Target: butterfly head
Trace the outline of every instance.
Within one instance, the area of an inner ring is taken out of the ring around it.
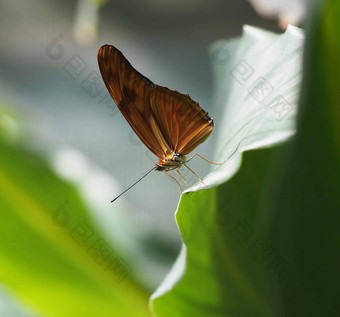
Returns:
[[[165,160],[160,160],[156,165],[155,169],[158,171],[167,171],[179,168],[180,167],[186,162],[186,156],[181,154],[177,152],[173,152],[171,156],[168,158],[163,159]]]

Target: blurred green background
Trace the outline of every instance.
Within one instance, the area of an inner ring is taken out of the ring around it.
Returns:
[[[208,47],[214,40],[241,35],[243,23],[263,27],[269,30],[279,31],[276,20],[262,20],[247,1],[227,1],[223,0],[207,1],[108,1],[99,8],[95,17],[86,12],[86,4],[94,1],[15,1],[1,1],[1,35],[0,72],[2,104],[17,113],[25,124],[26,144],[48,154],[61,147],[70,147],[85,155],[106,173],[115,177],[121,188],[125,188],[156,162],[155,158],[136,137],[120,113],[115,110],[113,103],[106,105],[108,94],[104,88],[97,96],[91,96],[82,83],[93,72],[98,73],[96,55],[99,47],[106,43],[117,46],[140,72],[156,83],[187,94],[199,102],[204,109],[210,110],[212,99],[212,82],[211,67],[208,55]],[[124,197],[141,209],[138,215],[138,227],[145,227],[147,234],[154,233],[158,238],[160,231],[164,243],[169,242],[169,247],[180,243],[173,217],[179,195],[177,186],[155,173]],[[77,55],[86,68],[82,72],[82,67],[72,73],[70,62]],[[96,189],[102,200],[111,199],[119,190],[109,190],[104,194],[101,187]],[[207,142],[200,147],[200,152],[209,158],[209,145],[213,142]],[[207,164],[199,164],[203,177],[208,169]],[[90,22],[92,18],[94,26],[81,25]],[[95,27],[97,36],[91,36]],[[134,218],[128,215],[127,220]]]
[[[1,39],[0,62],[0,165],[0,233],[2,241],[0,251],[0,316],[97,316],[148,316],[148,298],[166,275],[178,254],[181,242],[174,216],[179,196],[178,186],[159,173],[152,174],[113,205],[108,202],[138,178],[155,163],[156,159],[136,137],[122,116],[116,109],[99,77],[96,55],[99,47],[107,43],[116,46],[141,73],[156,83],[190,95],[209,112],[213,93],[211,68],[208,56],[208,46],[217,39],[239,36],[244,23],[280,32],[277,20],[260,18],[247,1],[200,0],[180,1],[73,1],[5,0],[0,3],[0,35]],[[202,178],[210,168],[204,162],[196,161],[192,165]],[[213,136],[199,148],[199,153],[209,159]],[[88,84],[91,79],[98,89],[92,89]]]

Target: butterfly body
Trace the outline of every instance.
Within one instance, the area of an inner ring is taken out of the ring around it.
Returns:
[[[177,169],[181,167],[186,161],[186,156],[176,152],[173,152],[172,157],[168,158],[164,159],[166,160],[161,160],[156,164],[156,168],[154,168],[158,171],[166,171]]]
[[[132,66],[119,50],[110,45],[103,45],[98,52],[98,63],[103,79],[108,90],[120,111],[142,142],[159,158],[159,162],[155,165],[155,170],[162,171],[176,170],[187,162],[186,155],[193,151],[200,143],[204,142],[213,130],[214,122],[207,112],[202,109],[199,104],[191,99],[188,94],[183,94],[155,84],[136,70]]]

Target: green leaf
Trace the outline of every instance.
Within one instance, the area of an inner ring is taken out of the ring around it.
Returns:
[[[273,305],[275,315],[284,310],[286,316],[338,316],[340,310],[339,291],[340,279],[339,275],[340,259],[338,252],[340,241],[339,219],[340,203],[339,189],[340,185],[340,92],[339,88],[340,78],[340,1],[323,1],[318,5],[314,22],[311,26],[306,48],[305,68],[297,133],[296,137],[284,155],[284,161],[278,165],[276,177],[277,187],[272,198],[268,197],[268,208],[273,212],[272,227],[272,240],[275,245],[281,242],[281,255],[290,261],[291,271],[285,282],[279,284],[280,297],[276,306]]]
[[[260,208],[258,201],[262,193],[262,188],[265,182],[268,159],[273,151],[269,150],[253,151],[245,153],[241,169],[236,176],[225,184],[206,190],[203,195],[196,192],[187,193],[182,199],[176,217],[183,239],[187,262],[182,261],[182,265],[186,265],[185,273],[179,283],[174,286],[168,280],[169,293],[158,293],[154,294],[153,308],[158,316],[258,316],[268,315],[269,308],[265,298],[266,273],[261,265],[254,263],[251,249],[252,237],[257,235],[258,223],[261,219]]]
[[[176,218],[183,240],[183,248],[182,253],[172,271],[161,286],[152,296],[152,308],[157,316],[279,316],[285,311],[280,304],[281,287],[289,277],[293,276],[293,269],[290,257],[280,249],[285,240],[276,241],[273,237],[273,218],[276,212],[268,207],[279,184],[272,177],[281,164],[282,146],[273,146],[284,141],[294,133],[296,106],[300,88],[303,33],[297,28],[289,27],[284,35],[276,35],[246,26],[242,39],[218,43],[213,47],[212,55],[217,77],[215,99],[217,117],[221,123],[217,131],[217,143],[216,161],[228,158],[224,165],[210,173],[204,180],[206,189],[202,190],[203,185],[198,185],[183,195],[176,214]],[[285,228],[285,234],[289,236],[289,229]],[[240,168],[242,152],[244,160]]]
[[[117,253],[96,228],[79,196],[72,186],[59,179],[42,159],[16,145],[10,145],[1,140],[0,151],[0,282],[28,311],[38,315],[54,316],[149,316],[147,303],[148,293],[133,282],[129,275],[133,269],[133,263],[127,263],[123,255]]]

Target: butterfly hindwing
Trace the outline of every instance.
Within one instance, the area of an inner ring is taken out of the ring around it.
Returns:
[[[164,87],[157,86],[151,93],[151,106],[154,116],[157,120],[165,138],[173,151],[174,149],[179,153],[185,155],[189,153],[207,138],[212,131],[213,127],[213,121],[204,110],[200,107],[198,103],[192,100],[188,95],[180,94],[179,92],[170,90]]]

